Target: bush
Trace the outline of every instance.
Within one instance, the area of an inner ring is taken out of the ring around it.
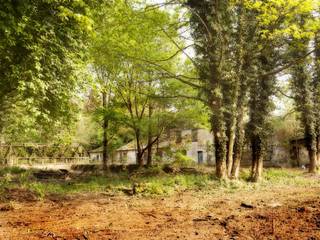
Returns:
[[[196,165],[195,164],[195,163],[193,159],[185,155],[180,152],[178,152],[174,154],[174,159],[173,164],[176,165],[184,167],[188,167]]]

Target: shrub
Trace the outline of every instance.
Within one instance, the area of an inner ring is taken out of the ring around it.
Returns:
[[[191,158],[185,155],[180,152],[178,152],[174,154],[174,159],[173,164],[176,165],[184,167],[194,166],[195,164],[194,160]]]

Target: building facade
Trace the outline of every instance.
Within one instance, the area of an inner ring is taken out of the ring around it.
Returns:
[[[212,148],[213,140],[213,136],[209,130],[200,128],[199,129],[173,130],[168,131],[153,147],[153,154],[155,158],[159,159],[164,162],[168,162],[172,161],[172,153],[179,151],[185,155],[190,158],[195,162],[199,164],[207,164],[211,165],[214,164],[214,160]],[[110,157],[110,163],[115,164],[137,164],[137,149],[135,141],[133,141],[116,150]],[[102,146],[96,149],[89,152],[90,158],[93,160],[102,161]],[[146,161],[147,154],[144,155]]]

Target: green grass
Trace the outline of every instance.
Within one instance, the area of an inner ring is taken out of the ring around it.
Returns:
[[[164,196],[173,194],[179,192],[189,190],[236,193],[240,190],[251,191],[267,189],[275,187],[289,187],[295,186],[320,187],[320,180],[316,177],[311,177],[300,170],[288,169],[268,169],[264,170],[263,179],[258,183],[252,183],[247,181],[251,172],[247,169],[242,170],[240,176],[240,180],[231,180],[221,181],[216,179],[213,174],[203,173],[205,174],[167,174],[163,172],[158,168],[153,168],[139,171],[133,174],[129,174],[124,172],[118,174],[89,176],[67,180],[59,180],[39,181],[32,174],[34,170],[25,170],[17,168],[2,168],[0,171],[0,194],[7,188],[21,188],[28,189],[34,192],[41,198],[51,193],[64,195],[82,193],[100,193],[105,192],[118,194],[123,193],[124,189],[131,189],[134,187],[137,194],[143,196],[154,196],[159,195]]]
[[[16,167],[3,167],[5,168],[0,168],[0,177],[2,177],[8,174],[20,174],[26,172],[26,170],[22,168]]]
[[[113,175],[109,177],[101,176],[96,176],[88,177],[74,181],[66,182],[51,182],[29,181],[24,185],[24,187],[36,192],[41,196],[51,193],[64,194],[87,193],[89,192],[94,193],[104,192],[119,193],[123,191],[123,189],[132,189],[134,184],[136,185],[136,193],[146,196],[155,195],[170,195],[176,191],[180,191],[188,189],[200,189],[206,186],[210,180],[209,176],[193,175],[161,176],[135,177],[135,179],[129,179],[125,176]]]

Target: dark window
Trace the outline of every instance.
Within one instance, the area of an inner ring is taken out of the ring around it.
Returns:
[[[181,143],[182,141],[182,132],[178,130],[177,132],[176,130],[176,141],[177,143]]]
[[[163,151],[162,150],[158,150],[157,155],[157,156],[162,157],[163,157]]]
[[[197,129],[193,129],[192,132],[192,142],[197,142],[198,140],[198,130]]]
[[[120,152],[120,159],[122,160],[126,160],[127,156],[127,152]]]
[[[166,135],[167,135],[167,139],[170,139],[171,137],[171,131],[169,130],[167,130]]]

